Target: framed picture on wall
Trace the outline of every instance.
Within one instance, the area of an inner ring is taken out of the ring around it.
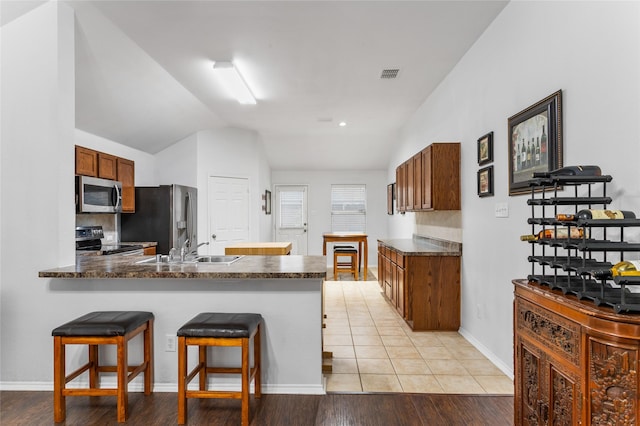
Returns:
[[[477,188],[478,196],[481,197],[491,196],[494,195],[494,187],[493,166],[489,166],[478,170],[477,177]]]
[[[478,165],[482,165],[490,163],[493,161],[493,132],[491,132],[478,139],[477,143],[477,147]]]
[[[387,214],[389,215],[393,215],[394,213],[395,187],[395,183],[394,183],[387,185]]]
[[[508,129],[509,141],[508,145],[509,177],[509,195],[516,195],[530,192],[527,181],[532,178],[533,173],[545,173],[563,166],[562,123],[562,94],[560,90],[547,97],[522,111],[508,118]]]

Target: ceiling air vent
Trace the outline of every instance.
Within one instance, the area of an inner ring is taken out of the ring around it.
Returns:
[[[391,79],[396,78],[399,72],[399,69],[383,69],[380,78],[383,79]]]

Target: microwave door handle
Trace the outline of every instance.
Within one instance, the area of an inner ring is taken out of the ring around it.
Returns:
[[[113,204],[116,211],[117,211],[121,203],[121,195],[118,185],[114,185],[114,192],[111,193],[114,194],[115,192],[116,197],[115,202],[112,197],[112,204]]]

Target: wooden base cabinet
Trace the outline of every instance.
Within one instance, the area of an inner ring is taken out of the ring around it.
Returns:
[[[406,320],[408,317],[408,312],[404,310],[406,305],[405,300],[406,294],[404,284],[404,274],[405,276],[404,261],[405,257],[383,246],[379,251],[379,265],[382,265],[382,271],[379,270],[379,283],[382,287],[382,291],[386,297],[401,316]]]
[[[383,244],[379,244],[378,253],[378,267],[379,283],[385,296],[412,329],[417,331],[432,330],[445,330],[458,331],[460,324],[460,256],[442,256],[406,255]]]
[[[598,308],[590,302],[581,302],[575,298],[523,280],[514,280],[515,289],[514,312],[514,325],[515,425],[528,425],[634,425],[640,421],[638,394],[639,383],[637,373],[640,348],[640,315],[614,314],[610,308]]]

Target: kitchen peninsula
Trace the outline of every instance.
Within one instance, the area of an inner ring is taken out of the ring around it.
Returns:
[[[100,302],[100,308],[91,310],[150,310],[156,315],[155,333],[156,390],[174,391],[177,387],[177,353],[167,348],[167,339],[186,321],[201,312],[253,312],[262,314],[265,321],[262,350],[263,374],[263,393],[324,393],[322,373],[322,284],[326,274],[326,258],[321,256],[244,256],[230,264],[192,262],[178,263],[138,263],[152,258],[148,256],[92,256],[78,257],[74,265],[39,271],[39,277],[50,279],[48,283],[49,291],[62,295],[66,301],[65,305],[51,308],[71,311],[70,306],[79,313],[83,312],[81,302],[88,294]],[[239,387],[240,381],[222,382],[222,386]],[[69,317],[77,316],[75,311]]]

